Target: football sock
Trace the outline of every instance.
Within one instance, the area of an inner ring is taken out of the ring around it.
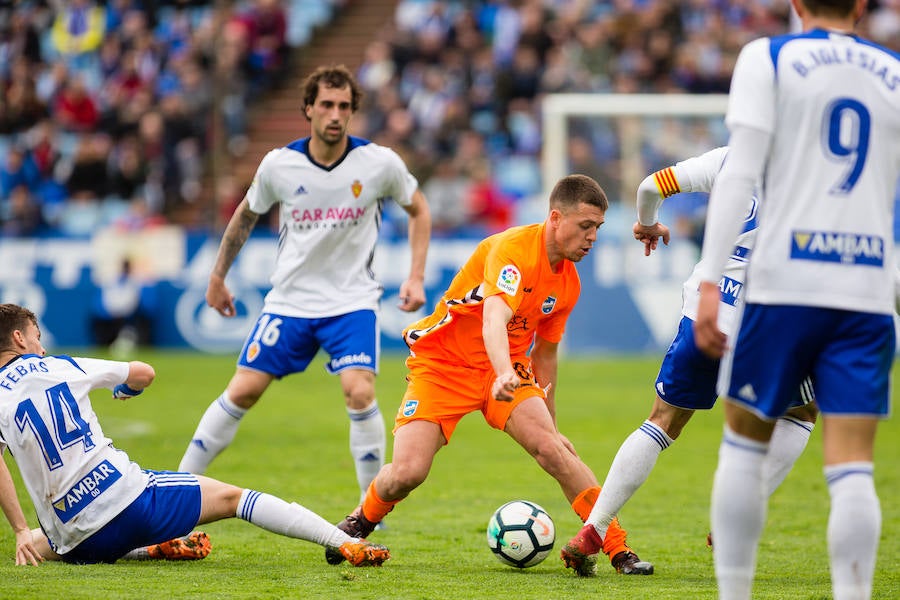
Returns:
[[[352,538],[317,514],[296,503],[290,503],[271,495],[246,489],[242,493],[238,504],[236,516],[268,531],[293,538],[306,540],[323,546],[337,547]]]
[[[401,499],[390,501],[383,500],[378,494],[376,490],[374,479],[368,487],[362,506],[363,516],[372,523],[380,523],[388,513],[392,511],[395,506]]]
[[[881,511],[873,480],[873,464],[869,462],[851,462],[824,467],[831,500],[831,507],[827,530],[834,600],[866,599],[870,598],[881,525]]]
[[[653,468],[661,451],[669,447],[674,441],[659,426],[647,420],[622,443],[614,459],[600,493],[586,521],[593,525],[601,537],[605,538],[609,525],[625,504],[646,480]]]
[[[600,486],[594,486],[581,491],[571,503],[573,509],[583,522],[586,521],[601,490]]]
[[[778,419],[774,428],[766,458],[763,464],[763,477],[767,492],[770,496],[783,481],[806,446],[815,424],[789,415]]]
[[[203,475],[213,459],[231,443],[236,433],[241,419],[246,414],[247,410],[235,404],[229,399],[227,392],[223,392],[207,409],[200,421],[177,470]]]
[[[768,443],[756,441],[736,433],[726,426],[719,453],[719,459],[713,482],[711,506],[711,518],[712,536],[715,541],[714,560],[720,600],[746,600],[750,598],[755,568],[758,542],[763,528],[767,509],[767,492],[763,479],[763,464],[767,453]]]
[[[355,466],[357,478],[362,497],[384,463],[386,443],[385,425],[377,401],[373,401],[368,407],[361,409],[347,409],[350,422],[349,438],[350,450]]]

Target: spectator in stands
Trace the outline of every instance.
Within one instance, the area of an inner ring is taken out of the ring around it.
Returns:
[[[77,74],[72,74],[67,79],[52,108],[52,114],[57,124],[66,131],[77,133],[88,133],[94,131],[100,120],[99,107],[87,88],[84,78]]]
[[[106,32],[106,10],[92,0],[69,0],[58,5],[50,36],[53,47],[71,69],[78,70],[87,70],[91,65],[91,61],[99,47]]]
[[[468,218],[466,202],[471,183],[468,177],[464,175],[454,161],[447,159],[437,161],[434,172],[423,188],[423,192],[428,200],[432,221],[432,235],[436,237],[450,236],[456,233],[467,224]]]
[[[33,126],[48,114],[47,106],[41,101],[37,93],[35,80],[32,74],[32,66],[28,59],[23,56],[15,59],[10,68],[9,78],[2,87],[3,98],[0,104],[0,133],[7,134],[14,134],[24,132]]]
[[[26,146],[22,143],[14,143],[7,149],[5,158],[0,165],[0,199],[8,199],[15,188],[23,185],[31,192],[37,191],[40,184],[40,172]]]
[[[8,201],[3,204],[2,221],[2,236],[7,237],[24,237],[37,235],[43,232],[46,224],[43,219],[40,205],[29,189],[25,184],[20,184],[11,191]]]

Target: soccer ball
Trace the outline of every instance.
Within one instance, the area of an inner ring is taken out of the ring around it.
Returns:
[[[543,561],[551,553],[555,540],[555,526],[549,514],[539,505],[531,501],[517,500],[506,503],[498,508],[490,518],[487,528],[487,537],[488,545],[498,560],[505,564],[519,568],[531,567]]]

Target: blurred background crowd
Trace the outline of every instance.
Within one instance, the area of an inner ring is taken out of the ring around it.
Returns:
[[[235,181],[230,192],[210,183],[218,169],[248,152],[248,114],[288,78],[298,52],[329,32],[330,23],[357,0],[58,0],[0,3],[0,233],[4,236],[66,235],[87,236],[105,226],[128,230],[172,222],[195,230],[219,230],[250,181]],[[351,133],[394,148],[405,158],[433,207],[436,235],[451,236],[470,228],[494,231],[516,223],[519,202],[540,193],[541,97],[556,92],[625,93],[726,93],[737,52],[749,39],[791,30],[789,0],[399,0],[390,26],[373,31],[359,60],[358,77],[367,94]],[[585,126],[569,137],[569,170],[597,177],[615,202],[629,198],[633,191],[618,189],[616,140],[604,128]],[[874,0],[861,31],[869,38],[900,52],[900,0]],[[692,141],[683,132],[643,148],[660,166],[713,146],[702,134]],[[303,134],[284,131],[282,145]]]

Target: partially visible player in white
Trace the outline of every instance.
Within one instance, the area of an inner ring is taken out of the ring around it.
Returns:
[[[311,124],[311,135],[269,152],[262,160],[246,196],[235,211],[222,238],[206,294],[207,303],[225,317],[236,315],[235,301],[225,281],[229,269],[261,215],[278,205],[280,229],[271,290],[266,297],[261,316],[248,336],[227,389],[207,408],[179,465],[179,470],[203,474],[213,459],[231,443],[241,420],[275,379],[305,371],[320,348],[328,354],[327,371],[339,376],[350,423],[350,447],[361,495],[384,463],[386,438],[384,421],[374,394],[379,357],[379,330],[377,318],[382,288],[371,269],[385,201],[396,201],[409,215],[408,235],[411,254],[408,279],[400,286],[401,309],[412,313],[424,304],[424,268],[432,223],[426,200],[400,157],[393,150],[349,135],[348,125],[362,98],[361,88],[345,67],[322,67],[313,72],[303,84],[303,112]],[[308,397],[299,386],[295,391],[296,401],[310,407],[320,399]],[[302,413],[297,410],[298,438],[302,437]]]
[[[661,452],[673,444],[696,410],[710,410],[717,400],[716,385],[720,361],[705,356],[694,344],[693,323],[697,313],[701,264],[697,264],[683,287],[682,317],[677,333],[664,358],[655,385],[656,396],[648,419],[623,442],[615,457],[588,519],[578,535],[604,538],[609,525],[627,502],[648,478]],[[659,222],[659,209],[666,198],[682,192],[709,192],[726,158],[728,147],[720,147],[648,175],[641,183],[637,192],[637,221],[633,227],[634,237],[645,244],[645,256],[656,249],[660,238],[667,245],[670,235],[668,227]],[[817,415],[810,384],[807,380],[797,393],[789,411],[776,422],[770,449],[763,468],[767,492],[771,493],[780,485],[808,443]],[[746,207],[743,228],[732,250],[719,283],[721,298],[718,327],[729,336],[734,331],[747,262],[750,258],[756,234],[758,199],[754,195]],[[577,537],[568,543],[575,548],[579,547]]]
[[[189,473],[143,470],[105,436],[90,402],[89,392],[102,388],[111,389],[114,397],[124,400],[141,394],[156,376],[152,366],[139,361],[123,362],[64,356],[46,356],[35,314],[14,304],[0,304],[0,452],[8,448],[17,464],[37,514],[41,528],[29,530],[9,470],[0,456],[0,505],[16,535],[16,565],[36,564],[46,559],[78,563],[114,562],[134,549],[163,542],[186,534],[197,525],[235,516],[275,533],[338,549],[344,557],[357,566],[379,565],[390,557],[386,548],[353,538],[305,507],[265,494]]]
[[[786,408],[787,395],[808,373],[812,376],[823,423],[824,469],[831,500],[827,532],[834,599],[838,600],[870,598],[881,525],[881,510],[873,479],[873,450],[877,423],[890,413],[890,371],[894,357],[894,199],[900,168],[900,56],[852,34],[865,9],[866,0],[791,0],[803,24],[803,33],[752,41],[743,48],[733,73],[726,122],[730,130],[729,155],[711,193],[704,243],[701,294],[695,326],[696,344],[713,358],[725,355],[720,372],[719,391],[725,398],[726,425],[713,487],[711,512],[715,563],[720,599],[750,599],[758,545],[768,506],[763,471],[775,420]],[[739,232],[746,204],[761,177],[763,190],[756,247],[748,267],[744,306],[736,336],[729,338],[718,328],[719,277]]]

